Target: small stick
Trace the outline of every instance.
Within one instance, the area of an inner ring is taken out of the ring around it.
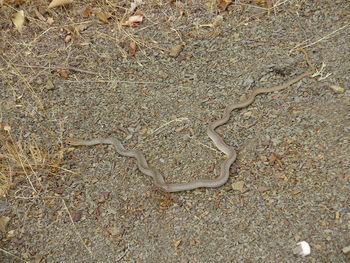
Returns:
[[[295,46],[294,48],[297,49],[304,49],[308,47],[312,46],[320,42],[329,38],[333,35],[339,31],[343,30],[345,28],[350,25],[350,24],[347,24],[343,26],[342,27],[335,30],[328,34],[313,42],[309,44],[303,45],[305,46],[299,47],[303,44],[302,43]],[[304,43],[306,42],[305,40]]]
[[[105,73],[95,72],[87,70],[77,68],[73,67],[48,67],[44,66],[30,65],[17,64],[13,64],[14,66],[30,68],[50,69],[53,70],[69,70],[84,73],[93,75],[108,76],[110,76],[109,75]]]
[[[71,213],[69,211],[68,207],[67,207],[64,199],[62,199],[62,200],[64,207],[66,210],[69,216],[71,222],[75,230],[75,231],[81,242],[84,246],[91,256],[93,256],[93,254],[91,250],[85,243],[82,237],[78,231],[73,220]]]

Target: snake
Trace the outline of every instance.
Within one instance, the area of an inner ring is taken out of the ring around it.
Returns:
[[[279,85],[268,88],[257,88],[253,90],[246,100],[236,103],[229,104],[225,109],[222,118],[209,123],[207,130],[207,134],[217,148],[226,155],[225,160],[221,162],[219,175],[212,179],[201,179],[189,182],[175,183],[167,183],[158,169],[150,167],[143,153],[137,150],[129,150],[125,149],[121,141],[113,137],[103,138],[97,138],[88,140],[69,138],[65,141],[70,145],[75,146],[92,146],[102,144],[113,145],[118,154],[122,156],[135,158],[136,160],[138,169],[144,174],[153,178],[153,183],[156,188],[164,192],[178,192],[191,190],[199,188],[214,188],[222,186],[228,181],[230,173],[230,168],[237,158],[237,153],[233,147],[226,144],[223,138],[215,131],[218,127],[223,125],[229,121],[231,112],[236,109],[241,109],[246,107],[253,103],[257,95],[280,91],[285,89],[306,77],[312,75],[315,71],[307,71],[294,77]]]

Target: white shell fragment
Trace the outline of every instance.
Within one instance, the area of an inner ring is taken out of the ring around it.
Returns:
[[[346,254],[350,254],[350,246],[346,247],[345,246],[342,250],[343,253]]]
[[[302,242],[298,242],[296,247],[293,249],[293,253],[299,256],[305,257],[306,256],[310,254],[311,253],[311,249],[309,244],[305,241],[300,241]]]

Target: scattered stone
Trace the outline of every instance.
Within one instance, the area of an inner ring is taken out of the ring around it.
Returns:
[[[311,251],[310,245],[305,241],[300,241],[302,242],[298,242],[296,247],[293,249],[293,253],[296,255],[303,257],[308,256],[306,255],[310,255]]]

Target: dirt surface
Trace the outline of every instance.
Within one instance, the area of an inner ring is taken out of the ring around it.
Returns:
[[[279,1],[267,12],[266,1],[235,1],[225,10],[216,6],[216,1],[147,1],[135,10],[143,15],[143,22],[131,27],[121,25],[136,12],[128,13],[130,1],[93,2],[91,12],[85,19],[81,13],[90,2],[76,1],[71,5],[49,9],[46,2],[7,3],[1,8],[0,24],[1,182],[0,219],[1,241],[0,262],[136,262],[346,262],[350,258],[340,250],[350,245],[350,172],[350,84],[350,5],[349,1]],[[151,165],[160,169],[168,182],[183,182],[215,176],[214,172],[224,157],[206,135],[207,123],[221,117],[226,104],[241,100],[255,88],[277,85],[309,69],[300,47],[307,51],[321,75],[304,79],[284,91],[262,95],[249,107],[232,113],[229,122],[218,130],[228,143],[237,149],[238,158],[233,166],[229,181],[223,187],[170,194],[158,193],[152,186],[152,180],[138,171],[134,159],[118,156],[111,146],[72,147],[63,143],[66,138],[87,138],[114,136],[122,140],[125,146],[143,151]],[[303,258],[292,254],[296,243],[305,240],[311,245],[311,255]],[[26,18],[22,34],[11,23],[11,14],[24,9]]]

